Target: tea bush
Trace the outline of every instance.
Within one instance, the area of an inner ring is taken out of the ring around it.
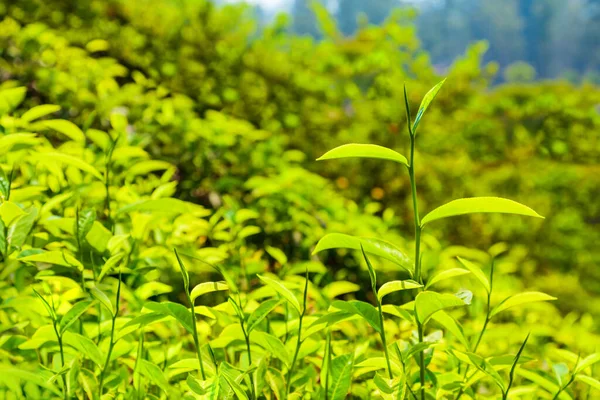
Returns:
[[[281,21],[257,35],[243,5],[218,8],[207,2],[58,1],[17,0],[0,4],[0,245],[2,280],[0,392],[6,399],[91,398],[291,398],[521,398],[593,399],[598,393],[598,300],[597,243],[598,105],[599,88],[555,82],[488,89],[494,65],[480,66],[484,45],[476,45],[453,66],[446,83],[426,92],[438,79],[415,37],[408,12],[400,12],[380,27],[366,27],[351,39],[342,36],[323,10],[317,10],[327,37],[319,43],[287,34]],[[533,209],[493,195],[519,199],[547,217],[542,221]],[[364,159],[313,162],[319,156],[324,159],[355,157]],[[510,217],[487,212],[524,214]],[[470,213],[472,217],[445,218]]]

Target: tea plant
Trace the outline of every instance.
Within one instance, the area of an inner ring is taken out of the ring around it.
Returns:
[[[570,399],[590,395],[586,385],[600,387],[592,369],[600,359],[600,354],[580,355],[556,347],[544,352],[539,332],[504,342],[504,346],[515,344],[513,354],[500,355],[493,349],[479,350],[491,328],[509,308],[554,299],[540,292],[517,293],[499,302],[497,298],[498,265],[509,255],[499,246],[483,254],[471,249],[452,249],[459,255],[453,268],[424,269],[428,247],[433,244],[424,229],[438,219],[475,212],[500,212],[539,217],[533,210],[509,200],[494,198],[461,199],[442,206],[420,218],[418,208],[415,140],[417,127],[441,84],[426,96],[414,122],[409,128],[410,161],[395,151],[374,145],[346,145],[329,152],[321,158],[371,157],[395,162],[408,170],[412,191],[415,239],[413,256],[385,240],[334,233],[324,236],[313,249],[316,254],[328,249],[352,249],[364,260],[370,282],[334,277],[316,258],[298,263],[281,249],[265,244],[255,249],[249,239],[263,232],[255,222],[261,214],[228,197],[214,211],[176,198],[175,166],[162,160],[153,159],[130,130],[128,118],[116,111],[104,122],[104,130],[80,126],[53,116],[61,107],[45,103],[23,112],[19,108],[26,96],[27,89],[9,84],[0,88],[0,245],[2,282],[0,392],[7,399],[200,399],[397,398],[534,398],[543,396]],[[431,289],[470,275],[479,287],[454,294]],[[485,312],[466,317],[464,309],[484,291]],[[554,379],[530,355],[552,361]],[[274,186],[255,182],[251,183],[267,192]],[[400,279],[382,282],[391,273]],[[373,299],[373,304],[353,298]]]

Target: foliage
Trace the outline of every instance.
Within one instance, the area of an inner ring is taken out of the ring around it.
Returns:
[[[599,305],[577,282],[580,273],[589,292],[597,294],[597,198],[598,116],[593,107],[600,95],[594,86],[576,88],[564,82],[486,89],[494,66],[481,66],[482,47],[475,47],[451,69],[448,81],[426,93],[437,79],[425,55],[420,52],[408,15],[399,14],[380,27],[366,27],[353,38],[342,38],[323,9],[320,22],[327,37],[320,43],[288,35],[277,24],[255,38],[244,6],[218,8],[204,1],[170,2],[92,1],[81,5],[60,1],[18,0],[2,5],[0,27],[0,224],[2,353],[0,387],[3,398],[325,398],[507,398],[594,398],[599,323],[591,317]],[[488,214],[448,218],[473,212],[521,214],[517,216]],[[531,208],[492,195],[520,199]],[[341,146],[343,142],[380,143]],[[408,79],[409,97],[401,85]]]

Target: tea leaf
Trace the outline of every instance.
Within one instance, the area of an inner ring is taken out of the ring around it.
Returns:
[[[348,354],[340,355],[332,360],[330,385],[328,395],[328,400],[345,400],[350,389],[354,360],[354,356],[353,352]]]
[[[577,380],[587,384],[593,388],[600,391],[600,381],[596,379],[589,376],[579,374],[575,376],[575,380]]]
[[[476,197],[472,198],[465,198],[451,201],[435,209],[422,218],[421,223],[421,228],[430,222],[449,217],[477,213],[502,213],[522,215],[540,218],[545,218],[540,215],[530,208],[517,202],[508,199],[495,197]]]
[[[278,338],[268,333],[259,331],[253,331],[250,336],[252,341],[262,347],[274,356],[282,361],[286,366],[290,367],[290,357],[285,346],[283,344]]]
[[[228,285],[223,280],[219,282],[205,282],[198,285],[193,288],[190,295],[191,300],[194,301],[198,297],[207,293],[218,291],[222,291],[229,290]]]
[[[192,317],[190,311],[184,306],[180,304],[171,302],[163,302],[159,303],[153,302],[148,302],[144,304],[144,307],[152,311],[160,313],[164,315],[173,317],[185,328],[187,332],[193,335],[193,325],[195,321]]]
[[[600,352],[589,355],[585,358],[579,362],[573,373],[576,374],[582,371],[596,363],[600,361]]]
[[[495,315],[511,307],[534,302],[549,301],[556,300],[556,298],[541,292],[523,292],[509,297],[496,306],[490,313],[490,317]]]
[[[404,165],[408,168],[408,161],[404,156],[391,149],[382,146],[371,144],[346,144],[335,148],[327,152],[319,158],[318,157],[317,161],[333,159],[348,158],[356,157],[357,158],[373,158],[394,161]]]
[[[55,250],[57,251],[46,251],[31,255],[22,257],[18,257],[18,260],[22,262],[37,262],[50,264],[63,266],[68,267],[76,267],[80,270],[83,270],[83,265],[79,261],[69,254],[65,253],[66,252]]]
[[[300,315],[302,313],[302,309],[299,302],[297,298],[288,288],[284,286],[282,282],[265,276],[257,275],[260,280],[274,290],[292,305]]]
[[[426,290],[433,285],[441,281],[470,273],[468,269],[467,270],[459,268],[452,268],[450,269],[442,270],[432,276],[427,282],[425,286],[425,290]]]
[[[94,302],[90,300],[85,300],[74,304],[68,312],[64,314],[60,321],[60,330],[61,334],[65,332],[69,326],[76,322],[87,310],[91,305]]]
[[[467,305],[464,301],[456,296],[451,294],[442,294],[430,291],[425,291],[418,294],[415,301],[415,311],[417,319],[421,324],[425,324],[430,317],[438,311],[445,309]]]
[[[247,324],[248,328],[247,329],[248,332],[252,332],[268,315],[271,312],[278,306],[280,305],[282,301],[278,299],[270,299],[260,304],[252,313],[248,319]]]
[[[59,132],[63,134],[73,140],[78,142],[85,143],[85,136],[79,127],[73,123],[67,120],[59,119],[55,119],[53,120],[48,120],[42,121],[42,125],[46,127]]]
[[[412,128],[413,135],[416,135],[417,128],[425,112],[441,88],[444,83],[445,83],[446,79],[444,79],[429,90],[423,98],[420,105],[419,109]]]
[[[34,120],[42,117],[56,112],[62,108],[57,105],[45,104],[42,105],[36,106],[32,108],[27,111],[21,116],[21,120],[25,122],[30,122]]]
[[[487,293],[490,293],[491,289],[491,285],[487,276],[483,272],[481,268],[470,261],[457,256],[458,261],[475,276],[475,277],[483,286]]]
[[[38,210],[34,205],[28,209],[27,214],[22,216],[15,222],[9,226],[7,233],[7,240],[10,245],[17,248],[21,248],[25,243],[33,228],[38,215]]]
[[[0,194],[2,199],[4,200],[8,200],[10,196],[10,191],[11,183],[10,179],[6,174],[3,168],[1,166],[0,168]]]
[[[78,213],[78,218],[76,222],[76,227],[75,231],[77,236],[77,242],[80,247],[85,243],[86,237],[91,230],[93,226],[96,219],[96,209],[87,209]]]
[[[521,368],[515,371],[516,374],[535,383],[553,395],[559,390],[559,386],[553,382],[542,376],[532,371]],[[557,398],[564,400],[572,400],[572,398],[566,391],[562,391]]]
[[[104,176],[93,166],[80,158],[67,154],[56,152],[45,152],[34,155],[34,159],[48,163],[54,163],[60,165],[64,165],[71,166],[80,170],[88,173],[98,179],[102,181]]]
[[[388,294],[404,290],[408,290],[422,287],[422,285],[417,282],[412,280],[397,280],[393,281],[387,282],[383,285],[379,289],[377,294],[380,301]]]
[[[138,362],[138,371],[147,378],[155,385],[162,389],[165,393],[169,393],[169,385],[167,380],[162,370],[156,365],[145,359],[139,359]]]
[[[376,332],[381,333],[381,330],[378,312],[376,308],[370,304],[360,301],[355,300],[346,302],[337,300],[332,303],[332,307],[336,308],[345,312],[349,314],[353,314],[361,316]]]
[[[200,217],[210,215],[210,211],[201,206],[174,198],[163,198],[159,199],[155,199],[145,200],[125,206],[118,210],[116,214],[129,213],[136,211],[139,212],[163,212],[171,214],[175,214],[192,213]]]
[[[111,314],[111,315],[115,315],[115,309],[107,295],[102,291],[95,286],[94,287],[90,289],[90,294],[102,304]]]
[[[471,349],[468,341],[464,335],[463,330],[460,324],[452,317],[448,314],[442,310],[441,310],[433,314],[431,318],[441,325],[457,339],[466,349]]]
[[[314,255],[319,252],[325,250],[339,248],[347,248],[356,250],[360,250],[362,245],[365,252],[371,254],[384,258],[397,264],[408,271],[412,275],[414,269],[414,265],[411,259],[403,252],[391,244],[382,240],[373,238],[365,238],[336,233],[332,233],[327,235],[320,239],[312,254]]]
[[[72,332],[65,332],[63,338],[64,343],[71,346],[75,348],[99,366],[103,366],[106,358],[105,356],[91,339],[76,333]]]

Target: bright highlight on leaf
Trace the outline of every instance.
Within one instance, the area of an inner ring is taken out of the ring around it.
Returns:
[[[388,294],[404,290],[408,290],[422,287],[422,285],[417,282],[410,280],[406,280],[402,281],[396,280],[398,281],[393,281],[387,282],[380,287],[377,294],[380,300]]]
[[[545,218],[540,215],[530,208],[517,202],[508,199],[496,197],[476,197],[474,198],[465,198],[452,201],[435,209],[422,218],[421,223],[422,227],[433,221],[449,217],[477,213],[500,213],[515,214],[540,218]]]
[[[346,144],[335,148],[325,153],[324,155],[317,159],[318,161],[325,160],[345,158],[373,158],[394,161],[404,165],[408,167],[408,161],[403,155],[391,149],[382,146],[371,144]]]
[[[228,285],[223,281],[219,282],[205,282],[198,285],[193,288],[190,294],[191,301],[193,301],[200,296],[212,292],[229,290]]]

